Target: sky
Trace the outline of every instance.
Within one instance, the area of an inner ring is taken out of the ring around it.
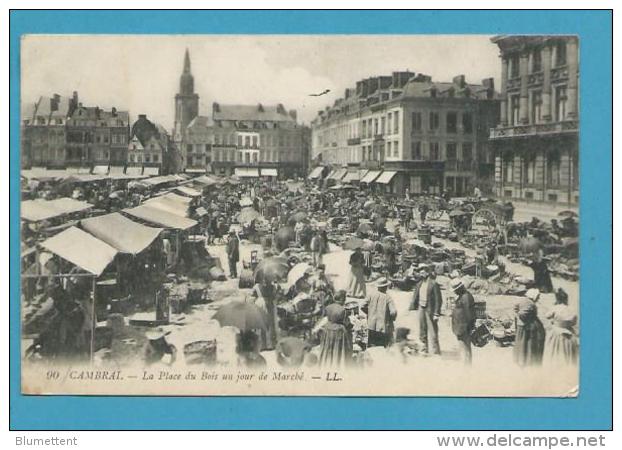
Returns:
[[[484,78],[493,77],[499,90],[500,65],[497,46],[490,42],[490,36],[474,35],[434,36],[414,35],[283,35],[279,36],[227,35],[71,35],[29,35],[22,38],[21,85],[22,104],[34,103],[40,96],[50,96],[55,93],[66,97],[77,91],[83,105],[129,110],[132,121],[140,114],[147,114],[148,118],[171,130],[174,120],[174,97],[178,90],[185,49],[189,49],[196,93],[200,96],[199,115],[211,115],[211,102],[273,105],[281,102],[287,109],[297,109],[300,122],[309,123],[321,108],[331,104],[360,79],[405,70],[431,75],[434,81],[451,81],[454,75],[464,74],[469,83],[479,83]],[[308,95],[321,92],[329,88],[331,93],[318,97]]]

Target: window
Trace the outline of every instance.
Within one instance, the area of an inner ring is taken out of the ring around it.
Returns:
[[[525,158],[524,162],[525,182],[530,185],[535,183],[535,174],[536,160],[535,155],[529,155]]]
[[[385,120],[386,120],[384,116],[382,117],[381,118],[381,123],[380,130],[381,134],[384,134],[385,132]]]
[[[253,136],[252,139],[252,147],[254,148],[258,148],[258,141],[257,136]]]
[[[558,151],[554,151],[549,153],[547,163],[547,182],[548,186],[552,187],[556,187],[560,186],[561,182],[561,173],[560,169],[561,161],[560,155]]]
[[[463,132],[466,134],[471,134],[473,131],[473,118],[471,114],[467,112],[462,114],[462,124]]]
[[[453,112],[448,112],[446,118],[447,122],[446,123],[446,131],[449,133],[456,133],[457,131],[457,113]]]
[[[453,160],[457,159],[457,147],[456,143],[447,143],[446,146],[446,159],[449,160]]]
[[[565,86],[560,86],[555,88],[556,102],[556,108],[555,112],[556,116],[556,121],[561,121],[565,120],[566,116],[566,103],[567,99],[566,88]]]
[[[392,155],[392,142],[387,142],[386,147],[387,145],[387,155],[390,156]]]
[[[429,126],[430,130],[436,130],[439,128],[440,122],[439,114],[436,112],[430,112],[429,117]]]
[[[150,150],[154,151],[155,150],[155,146],[152,142],[150,145]]]
[[[531,123],[540,123],[541,119],[542,95],[540,91],[533,91],[532,94],[532,100],[531,119]]]
[[[159,161],[159,156],[160,155],[157,154],[153,155],[153,161],[154,163],[158,163]]]
[[[430,160],[432,161],[436,161],[440,160],[440,154],[439,143],[437,142],[431,142],[430,145]]]
[[[187,144],[186,147],[187,153],[192,153],[193,151],[193,145],[191,144]],[[134,144],[134,149],[136,149],[136,147]]]
[[[134,160],[135,156],[134,154],[130,154],[129,157],[129,161],[133,163],[135,160],[135,158]]]
[[[511,155],[504,155],[503,164],[503,181],[508,182],[512,182],[513,180],[513,155],[509,154]]]
[[[538,72],[542,70],[542,56],[541,51],[540,49],[536,49],[532,54],[532,65],[531,69],[532,73]]]
[[[421,142],[419,141],[413,141],[411,144],[412,159],[415,160],[420,160],[422,159],[421,148]]]
[[[469,161],[473,159],[473,147],[471,142],[466,142],[462,144],[462,160],[465,161]]]
[[[412,129],[416,131],[420,131],[422,128],[422,117],[420,112],[413,112],[412,115]]]
[[[565,42],[561,42],[556,45],[555,50],[556,50],[555,55],[555,63],[556,67],[562,66],[566,64],[566,60],[567,56],[566,51],[566,44]]]
[[[399,112],[395,111],[397,112],[394,112],[394,128],[393,130],[394,134],[398,134],[399,132]]]
[[[367,123],[364,119],[364,121],[362,121],[362,133],[363,137],[365,137],[367,133]]]
[[[374,119],[374,134],[376,135],[380,134],[379,131],[379,121],[378,119]]]
[[[509,78],[515,78],[519,76],[519,56],[516,54],[510,56],[508,60],[509,70]]]
[[[399,157],[399,141],[395,141],[393,144],[394,152],[394,157]]]
[[[518,125],[520,120],[520,99],[518,95],[515,95],[510,97],[510,107],[511,111],[510,118],[510,124],[513,125]]]
[[[151,163],[151,157],[148,153],[146,156],[145,154],[145,162],[149,163],[150,161]]]

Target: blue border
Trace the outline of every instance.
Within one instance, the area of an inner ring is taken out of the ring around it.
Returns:
[[[612,427],[612,170],[612,102],[612,14],[607,11],[328,11],[215,12],[211,11],[12,11],[10,35],[10,165],[10,250],[11,283],[10,290],[11,345],[10,350],[10,425],[12,429],[367,429],[436,429],[608,429]],[[519,399],[357,398],[258,398],[30,397],[20,395],[19,326],[19,129],[19,62],[20,36],[26,33],[69,33],[204,34],[208,33],[305,34],[513,34],[579,34],[581,50],[581,294],[582,298],[581,391],[578,399]]]

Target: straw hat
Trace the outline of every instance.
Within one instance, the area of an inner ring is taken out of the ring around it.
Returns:
[[[389,282],[386,277],[380,277],[376,282],[376,287],[380,288],[389,286]]]
[[[451,289],[455,292],[464,287],[464,285],[461,279],[457,278],[452,280],[451,281],[450,286],[451,284]]]

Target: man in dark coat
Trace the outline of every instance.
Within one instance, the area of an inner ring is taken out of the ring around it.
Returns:
[[[229,235],[229,239],[227,243],[227,252],[229,268],[231,278],[237,278],[237,264],[239,260],[239,241],[236,235],[235,231],[230,231]]]
[[[423,345],[422,352],[429,353],[429,344],[431,347],[431,354],[440,355],[440,348],[438,336],[438,320],[441,314],[442,296],[439,286],[435,280],[434,271],[430,266],[426,266],[420,273],[422,280],[415,287],[414,294],[409,309],[418,311],[419,316],[420,339]]]
[[[451,281],[451,287],[455,295],[457,296],[452,314],[452,330],[458,341],[460,350],[464,359],[465,365],[470,365],[472,361],[471,334],[475,327],[476,314],[475,313],[475,302],[473,296],[464,286],[460,279],[456,279]]]

